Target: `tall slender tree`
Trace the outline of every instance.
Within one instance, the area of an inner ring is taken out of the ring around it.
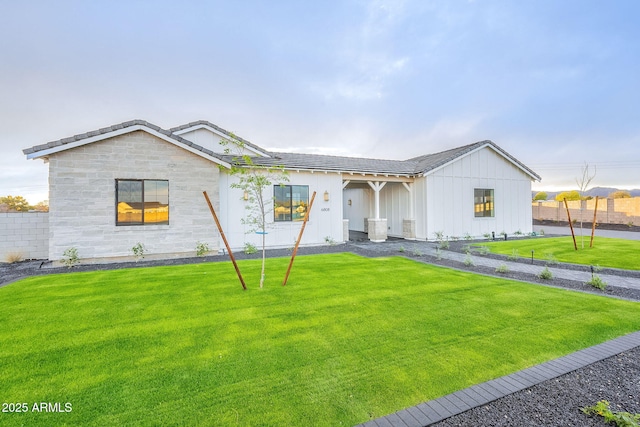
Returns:
[[[245,202],[246,215],[241,219],[243,224],[248,226],[247,232],[261,234],[262,263],[259,287],[263,288],[265,276],[266,252],[266,241],[268,230],[274,222],[268,220],[272,215],[274,208],[274,199],[271,192],[272,185],[281,185],[289,181],[288,174],[282,166],[264,166],[256,164],[253,158],[247,154],[246,143],[232,134],[229,140],[224,139],[219,142],[225,147],[225,153],[233,156],[231,163],[230,175],[236,177],[238,181],[231,183],[230,188],[242,190],[242,198]]]
[[[596,167],[594,166],[592,172],[590,169],[590,165],[585,162],[581,169],[581,175],[575,179],[577,185],[579,190],[580,196],[580,219],[581,241],[581,245],[584,250],[583,222],[583,217],[584,205],[583,201],[586,199],[585,194],[591,183],[596,175]]]

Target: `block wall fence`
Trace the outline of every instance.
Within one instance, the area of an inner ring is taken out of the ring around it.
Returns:
[[[616,199],[599,199],[597,208],[596,223],[603,223],[633,225],[640,225],[640,197]],[[567,212],[563,202],[553,201],[544,201],[540,202],[533,202],[532,207],[533,220],[568,221]],[[593,200],[575,201],[567,201],[572,221],[573,220],[581,221],[581,213],[583,222],[591,222],[593,219],[596,202],[594,198]]]
[[[24,259],[48,259],[49,227],[49,218],[48,213],[28,213],[24,212],[22,213],[0,213],[0,262],[6,262],[10,255],[19,255]]]

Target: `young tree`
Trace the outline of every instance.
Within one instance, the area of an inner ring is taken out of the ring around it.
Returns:
[[[577,190],[574,190],[570,191],[563,191],[556,195],[555,200],[561,202],[565,199],[568,201],[572,201],[581,200],[581,196],[579,192]]]
[[[288,175],[282,166],[262,166],[257,164],[252,157],[247,154],[245,142],[231,134],[230,140],[220,140],[221,145],[225,146],[225,153],[233,155],[231,166],[230,175],[237,177],[237,182],[231,183],[230,188],[240,189],[244,193],[242,198],[245,202],[246,215],[241,222],[249,227],[248,232],[261,235],[262,251],[262,263],[259,287],[263,288],[265,273],[266,251],[266,241],[267,229],[273,224],[269,220],[274,209],[273,198],[269,191],[274,184],[281,185],[289,180]]]
[[[589,164],[585,162],[584,166],[581,169],[581,176],[576,178],[576,183],[578,186],[580,197],[581,200],[585,200],[585,193],[592,181],[595,177],[596,173],[596,166],[593,167],[593,172],[591,172]],[[580,209],[580,219],[581,241],[582,249],[584,249],[583,222],[583,213],[584,209],[581,201]]]

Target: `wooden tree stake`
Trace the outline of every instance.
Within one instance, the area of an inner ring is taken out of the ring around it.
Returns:
[[[202,191],[214,219],[220,234],[223,240],[232,262],[234,266],[236,272],[243,288],[245,291],[247,288],[233,254],[222,228],[217,216],[209,198],[206,191]]]
[[[297,253],[298,247],[300,243],[306,224],[308,220],[311,209],[316,195],[316,191],[314,191],[306,213],[303,222],[300,232],[293,251],[292,255],[282,286],[285,286],[287,282],[294,260]]]
[[[576,239],[569,210],[568,205],[566,198],[563,198],[564,202],[567,212],[569,224],[571,230],[574,246],[574,247],[576,251],[578,250],[577,246]]]
[[[590,247],[591,249],[593,245],[594,236],[596,225],[597,216],[598,200],[598,196],[596,196],[595,201],[594,218],[593,218],[591,234]]]

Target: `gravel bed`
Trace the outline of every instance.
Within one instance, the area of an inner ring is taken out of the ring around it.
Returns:
[[[569,426],[604,427],[603,417],[586,415],[579,409],[588,406],[592,406],[601,400],[609,400],[611,411],[618,412],[640,413],[640,347],[631,350],[590,365],[559,377],[504,397],[488,404],[475,408],[432,425],[436,427],[475,426],[507,426],[511,427],[530,426],[546,427]]]
[[[589,417],[580,411],[582,407],[594,405],[602,398],[611,402],[611,410],[640,413],[640,347],[593,364],[557,378],[513,394],[447,419],[433,425],[438,427],[453,426],[605,426],[601,417]],[[299,255],[343,252],[347,251],[368,257],[389,256],[404,256],[418,261],[472,272],[592,293],[640,301],[640,290],[608,286],[604,292],[583,283],[561,279],[543,280],[534,275],[517,272],[497,273],[492,268],[477,266],[467,266],[463,263],[429,256],[420,256],[396,251],[382,250],[380,246],[355,245],[348,243],[333,246],[311,247],[300,248]],[[29,276],[60,273],[201,263],[206,262],[228,261],[229,256],[223,255],[168,260],[79,265],[70,269],[62,267],[53,268],[48,261],[28,261],[12,264],[0,264],[0,287]],[[268,250],[268,257],[287,257],[291,255],[290,249]],[[236,259],[251,259],[260,258],[260,253],[249,255],[237,252]],[[612,274],[636,276],[637,272],[629,272],[614,269]],[[465,242],[455,242],[460,244],[452,245],[451,250],[461,251]],[[489,254],[502,260],[507,258]]]

